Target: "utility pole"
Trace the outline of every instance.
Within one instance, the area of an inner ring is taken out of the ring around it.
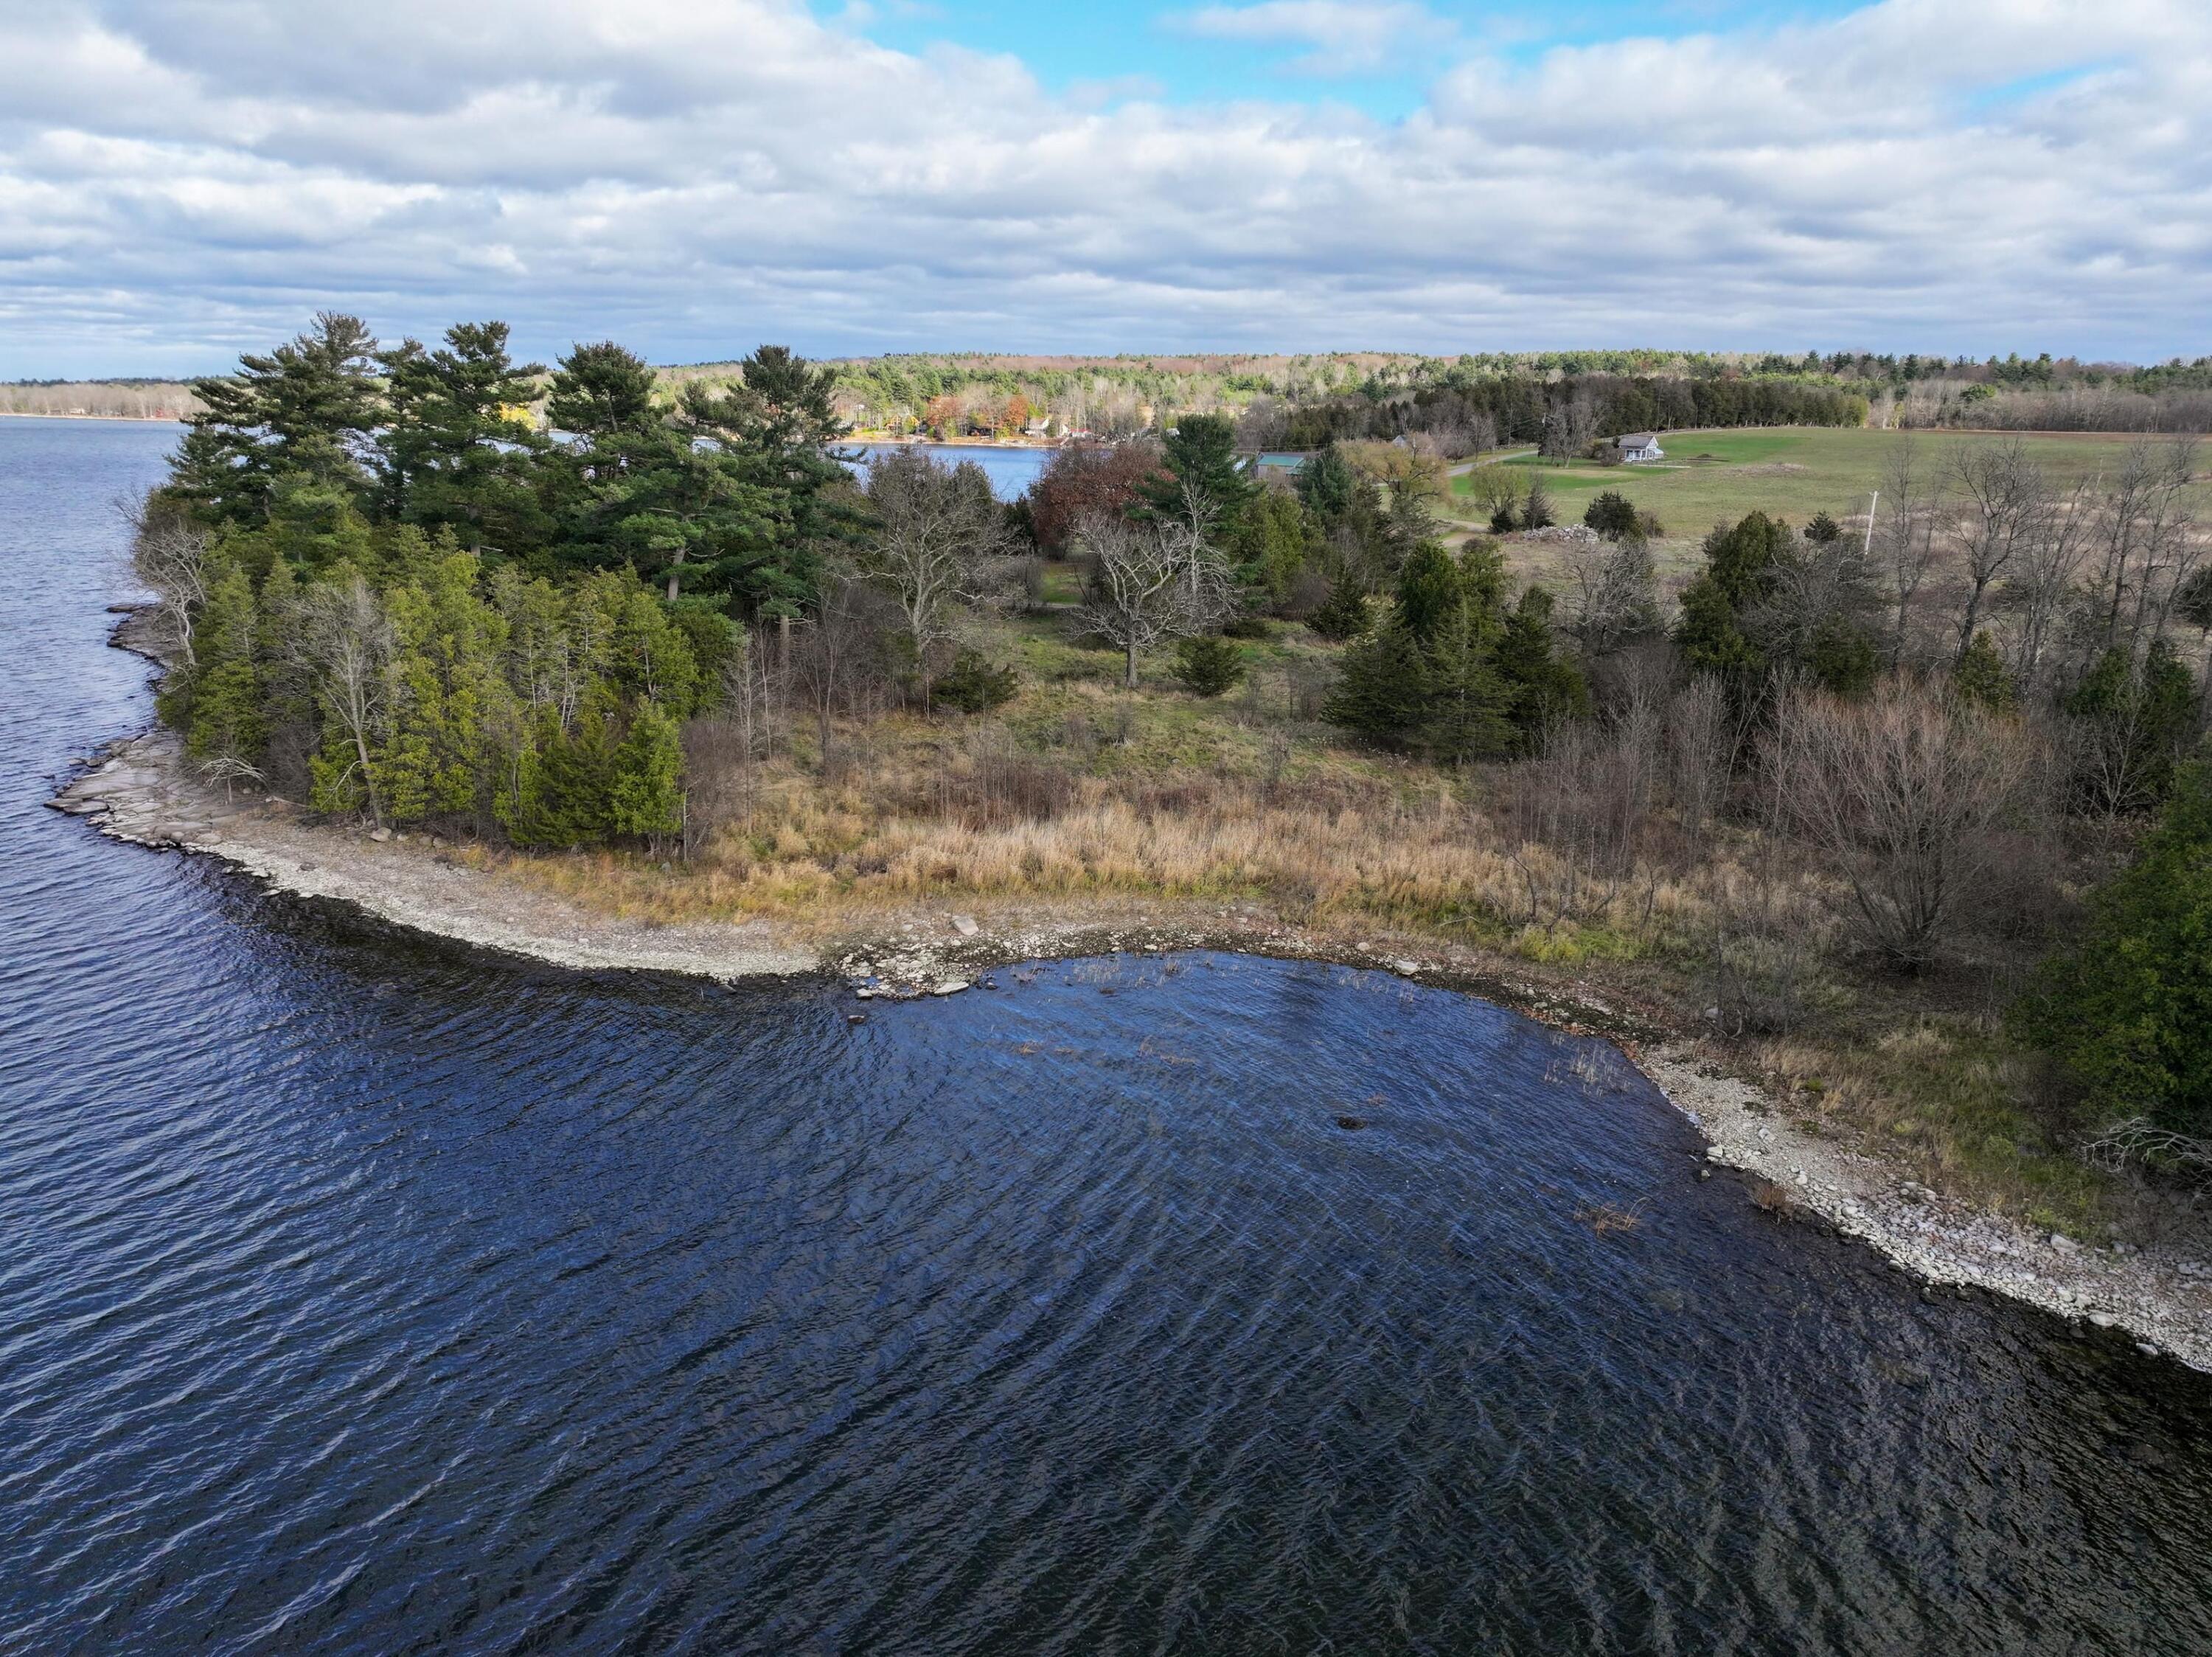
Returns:
[[[1862,556],[1870,558],[1871,551],[1871,539],[1875,526],[1880,492],[1878,489],[1871,492],[1868,524]]]

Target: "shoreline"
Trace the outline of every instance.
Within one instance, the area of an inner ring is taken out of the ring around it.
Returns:
[[[1799,1124],[1786,1100],[1735,1075],[1698,1038],[1580,983],[1559,989],[1514,975],[1510,965],[1463,947],[1407,940],[1332,936],[1214,905],[1134,901],[1061,911],[1028,903],[1018,915],[956,912],[953,901],[883,915],[866,926],[813,940],[769,920],[654,925],[601,915],[459,861],[435,835],[363,832],[311,820],[301,808],[260,794],[234,799],[188,775],[177,735],[160,727],[105,744],[47,803],[118,841],[210,856],[284,893],[341,901],[386,922],[456,942],[576,970],[659,972],[717,980],[837,975],[864,999],[960,993],[987,970],[1018,961],[1210,948],[1389,972],[1425,985],[1470,994],[1568,1033],[1613,1041],[1706,1142],[1706,1165],[1740,1172],[1761,1208],[1811,1219],[1868,1244],[1925,1288],[1998,1294],[2098,1330],[2124,1331],[2141,1348],[2212,1374],[2212,1261],[2173,1253],[2093,1247],[1939,1194],[1875,1156]],[[140,611],[123,606],[110,643],[148,657]]]

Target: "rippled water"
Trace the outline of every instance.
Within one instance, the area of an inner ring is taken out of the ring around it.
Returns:
[[[74,753],[147,717],[142,665],[102,646],[118,533],[104,502],[157,469],[162,429],[0,420],[0,1650],[13,1652],[2077,1652],[2205,1650],[2212,1601],[2212,1395],[2186,1372],[2007,1306],[1923,1295],[1862,1251],[1759,1217],[1729,1180],[1698,1181],[1697,1140],[1616,1055],[1455,996],[1339,969],[1208,956],[1046,966],[953,1001],[852,1009],[829,985],[744,990],[531,970],[270,897],[194,861],[115,845],[37,804]]]

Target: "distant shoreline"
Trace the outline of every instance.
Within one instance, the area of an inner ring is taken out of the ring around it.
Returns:
[[[184,416],[168,414],[144,415],[0,410],[0,417],[64,420],[99,420],[125,422],[137,423],[184,423]]]

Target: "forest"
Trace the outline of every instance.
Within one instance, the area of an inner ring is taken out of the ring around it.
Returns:
[[[1747,515],[1712,527],[1680,591],[1662,587],[1631,475],[1558,526],[1540,472],[1488,466],[1487,521],[1462,521],[1440,454],[1373,436],[1325,435],[1295,473],[1254,467],[1237,418],[1185,410],[1118,441],[1066,441],[1019,502],[996,501],[981,471],[907,448],[860,472],[842,460],[837,371],[765,345],[729,375],[670,381],[617,344],[580,344],[550,367],[514,360],[497,322],[383,345],[358,319],[325,314],[304,335],[193,387],[200,404],[137,539],[170,661],[160,704],[210,784],[264,790],[380,833],[420,832],[552,888],[647,917],[760,916],[838,926],[953,896],[1036,907],[1128,900],[1266,916],[1321,938],[1406,929],[1609,986],[1728,1042],[1800,1087],[1814,1115],[1889,1139],[1952,1184],[2068,1225],[2116,1199],[2100,1167],[2172,1179],[2212,1165],[2212,782],[2203,745],[2212,591],[2189,438],[2141,438],[2106,472],[2060,485],[2021,441],[1993,438],[1929,456],[1898,437],[1877,511]],[[1595,425],[1639,405],[1641,375],[1592,370]],[[1467,395],[1437,385],[1410,407]]]

